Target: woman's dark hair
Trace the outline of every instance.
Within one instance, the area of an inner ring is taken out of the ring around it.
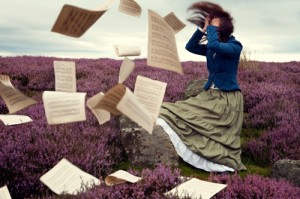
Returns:
[[[219,35],[219,39],[222,41],[226,41],[230,36],[233,32],[234,28],[233,23],[233,19],[228,12],[227,12],[220,6],[216,4],[204,1],[192,4],[188,9],[188,11],[192,11],[192,17],[188,18],[187,20],[202,28],[203,28],[205,23],[205,19],[208,17],[211,19],[216,18],[220,18],[220,25],[218,28]]]

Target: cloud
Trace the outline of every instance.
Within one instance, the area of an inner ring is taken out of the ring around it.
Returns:
[[[197,28],[193,25],[186,21],[187,13],[187,8],[196,1],[188,0],[166,0],[162,1],[148,0],[136,0],[141,6],[143,10],[140,18],[134,17],[118,12],[119,0],[115,0],[110,9],[80,38],[74,38],[51,32],[51,29],[58,15],[64,4],[69,4],[88,9],[95,9],[107,1],[105,0],[91,0],[87,1],[77,0],[42,1],[36,0],[16,1],[18,0],[1,0],[0,15],[0,55],[18,55],[22,54],[35,55],[64,56],[103,57],[116,58],[112,46],[115,44],[133,44],[142,46],[142,57],[146,57],[148,33],[148,9],[152,9],[162,16],[167,14],[172,11],[183,21],[187,24],[186,28],[176,35],[179,56],[182,61],[189,60],[205,60],[201,57],[190,53],[185,50],[185,45],[193,33]],[[245,47],[254,51],[262,51],[266,54],[270,53],[274,60],[281,61],[280,53],[292,60],[299,60],[300,46],[295,44],[299,43],[298,33],[300,32],[300,27],[296,25],[300,19],[300,1],[296,0],[289,0],[283,1],[275,0],[271,1],[254,0],[250,1],[242,0],[228,0],[226,1],[216,0],[211,1],[219,4],[231,13],[235,20],[235,30],[234,34],[238,40],[242,42]],[[269,56],[258,56],[262,59]]]

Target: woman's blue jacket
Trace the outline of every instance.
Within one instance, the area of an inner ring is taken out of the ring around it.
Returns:
[[[186,49],[191,52],[195,54],[206,56],[207,64],[207,68],[209,73],[208,80],[204,87],[205,90],[209,89],[212,83],[219,89],[223,91],[229,91],[240,90],[237,79],[237,73],[240,56],[242,49],[242,44],[236,40],[234,36],[230,36],[226,42],[220,42],[219,39],[217,28],[216,26],[211,26],[211,25],[207,27],[207,44],[198,44],[204,35],[198,28],[186,45]]]

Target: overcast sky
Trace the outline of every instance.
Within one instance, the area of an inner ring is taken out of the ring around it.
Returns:
[[[96,9],[107,1],[105,0],[52,0],[48,1],[38,0],[0,0],[0,56],[35,55],[77,58],[112,58],[119,59],[114,52],[113,45],[136,45],[141,46],[142,51],[141,58],[145,58],[147,53],[148,25],[148,9],[153,10],[162,16],[164,16],[172,11],[187,25],[182,31],[176,34],[176,39],[180,61],[195,60],[205,60],[199,56],[194,55],[186,51],[184,47],[186,43],[197,28],[193,25],[186,21],[187,16],[187,8],[193,3],[198,1],[186,0],[135,0],[142,8],[142,14],[139,18],[127,15],[118,11],[119,0],[115,0],[108,11],[81,37],[75,38],[51,32],[52,27],[64,4],[69,4],[87,9]],[[270,1],[260,0],[212,0],[211,2],[217,3],[230,12],[235,20],[235,28],[234,35],[243,45],[250,59],[265,61],[273,61],[277,62],[292,61],[300,61],[300,0],[274,0]]]

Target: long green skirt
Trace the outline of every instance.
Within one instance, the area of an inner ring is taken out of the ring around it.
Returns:
[[[162,105],[159,117],[166,121],[169,125],[177,134],[183,142],[191,151],[212,162],[228,166],[236,170],[245,170],[246,168],[241,161],[240,133],[242,128],[243,116],[243,97],[240,91],[225,92],[215,89],[211,89],[201,92],[200,94],[183,101],[178,101],[175,103],[170,103],[166,102]]]

